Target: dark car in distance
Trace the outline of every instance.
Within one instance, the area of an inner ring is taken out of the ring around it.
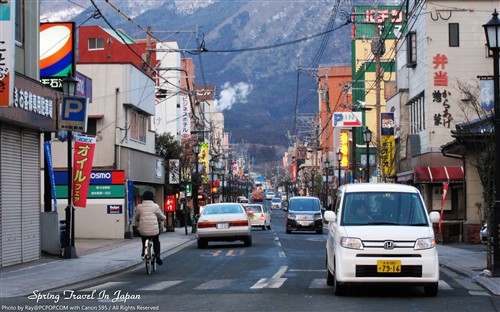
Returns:
[[[318,198],[307,196],[297,196],[291,198],[289,201],[286,222],[286,233],[289,234],[292,230],[299,231],[314,231],[318,234],[323,234],[323,216],[322,218],[323,209]]]

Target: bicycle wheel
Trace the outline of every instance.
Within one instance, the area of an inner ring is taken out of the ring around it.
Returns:
[[[147,274],[151,274],[151,273],[153,269],[153,262],[154,260],[152,256],[152,244],[150,240],[148,239],[145,244],[146,248],[145,259],[146,270]]]

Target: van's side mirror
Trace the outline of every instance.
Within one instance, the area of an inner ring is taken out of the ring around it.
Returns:
[[[440,219],[440,214],[436,211],[432,211],[429,215],[429,216],[431,223],[439,223]]]
[[[325,221],[334,223],[336,220],[336,216],[335,212],[327,210],[328,211],[325,211],[324,215],[324,219]]]

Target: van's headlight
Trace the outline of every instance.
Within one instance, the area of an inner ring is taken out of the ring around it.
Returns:
[[[422,250],[427,249],[434,248],[436,243],[434,238],[419,238],[421,239],[417,239],[415,245],[414,249],[417,250]]]
[[[341,237],[340,240],[340,245],[345,248],[362,250],[364,249],[363,245],[360,239],[358,238],[345,237]]]
[[[290,214],[290,212],[287,217],[289,218],[287,219],[296,220],[296,216],[294,214]]]
[[[322,219],[322,215],[321,214],[317,214],[315,215],[314,216],[314,220],[321,220]]]

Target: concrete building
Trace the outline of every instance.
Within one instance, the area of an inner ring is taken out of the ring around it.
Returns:
[[[94,238],[121,238],[130,236],[134,206],[139,202],[144,191],[149,189],[155,192],[157,201],[163,208],[165,173],[164,160],[155,155],[155,133],[153,124],[155,112],[155,98],[156,90],[155,81],[150,74],[149,67],[141,67],[143,60],[139,57],[141,49],[135,41],[121,32],[116,32],[95,26],[79,27],[78,37],[79,47],[79,58],[77,62],[77,71],[93,80],[93,100],[89,107],[88,125],[86,135],[95,136],[97,140],[93,163],[93,172],[87,208],[75,208],[75,237]],[[53,138],[54,168],[58,171],[64,170],[68,163],[63,156],[68,145],[57,138]],[[56,186],[58,199],[68,199],[66,194]],[[136,52],[131,52],[126,45]],[[116,180],[115,176],[122,177]],[[62,200],[61,204],[67,204]]]

